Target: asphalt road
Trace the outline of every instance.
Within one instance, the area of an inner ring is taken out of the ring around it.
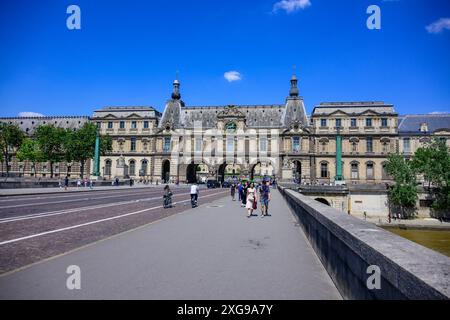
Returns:
[[[162,186],[149,188],[112,189],[105,191],[82,192],[0,197],[0,274],[25,266],[30,264],[74,249],[105,238],[166,217],[184,210],[190,206],[189,188],[183,187],[173,187],[175,208],[166,209],[162,208]],[[206,203],[223,196],[228,191],[221,189],[201,190],[201,203]]]
[[[146,212],[108,222],[93,225],[51,235],[54,239],[44,236],[34,239],[39,244],[44,238],[47,247],[54,243],[70,243],[85,236],[100,234],[104,236],[105,230],[112,229],[117,232],[121,225],[132,225],[127,219],[136,220],[141,224],[152,220],[152,214],[155,222],[88,245],[59,256],[35,264],[20,270],[0,275],[0,299],[233,299],[342,299],[338,291],[312,248],[281,195],[274,189],[269,217],[254,216],[247,219],[245,209],[237,202],[219,193],[223,190],[202,191],[201,206],[175,215],[165,211],[157,215],[158,209],[150,210],[160,204],[137,203],[135,208],[126,212],[140,211],[141,205],[147,208]],[[68,266],[78,266],[80,271],[80,289],[69,290],[66,283],[69,278],[67,271]],[[27,240],[17,242],[23,245]],[[38,250],[46,250],[45,245]],[[28,242],[32,248],[34,242]],[[187,198],[180,194],[181,199]]]

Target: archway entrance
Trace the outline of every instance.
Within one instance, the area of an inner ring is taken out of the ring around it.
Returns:
[[[315,200],[329,206],[331,206],[330,204],[326,199],[322,198],[316,198]]]
[[[170,179],[170,161],[168,160],[164,160],[162,164],[162,174],[161,178],[163,182],[164,183],[168,183]]]
[[[221,184],[225,181],[231,180],[235,180],[239,178],[241,171],[240,166],[236,164],[230,164],[224,163],[219,166],[219,168],[217,174],[217,179]]]
[[[262,162],[257,162],[252,168],[250,174],[250,179],[252,180],[257,179],[262,179],[268,177],[272,177],[273,179],[274,169],[272,165],[271,162],[266,162],[260,163]]]

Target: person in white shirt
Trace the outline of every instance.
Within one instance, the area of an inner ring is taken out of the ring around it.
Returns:
[[[197,184],[195,182],[191,187],[190,193],[191,197],[191,201],[192,207],[198,206],[197,205],[199,191],[199,188]]]

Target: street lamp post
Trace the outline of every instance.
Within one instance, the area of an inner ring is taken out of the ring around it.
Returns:
[[[99,128],[98,128],[95,142],[95,146],[94,163],[94,167],[93,176],[98,177],[100,176],[100,171],[99,173],[100,165],[100,139]]]
[[[340,127],[337,127],[336,142],[336,169],[335,184],[342,184],[343,180],[342,169],[342,138],[340,132]]]

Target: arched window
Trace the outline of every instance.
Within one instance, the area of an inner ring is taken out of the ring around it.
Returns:
[[[131,176],[135,176],[135,162],[134,160],[130,160],[129,165],[129,175]]]
[[[110,159],[107,159],[106,161],[105,159],[104,175],[106,176],[111,175],[111,163],[112,163]]]
[[[382,163],[382,179],[385,180],[389,179],[389,176],[387,170],[387,163],[383,162],[385,163]]]
[[[356,162],[352,162],[351,165],[351,179],[359,179],[359,164]]]
[[[329,177],[328,172],[328,163],[324,162],[323,161],[320,165],[320,174],[321,178],[327,178]]]
[[[147,175],[148,167],[148,160],[144,159],[141,164],[141,173],[144,177],[145,176]]]
[[[372,162],[368,162],[366,165],[366,179],[371,180],[375,179],[374,178],[374,163]]]

